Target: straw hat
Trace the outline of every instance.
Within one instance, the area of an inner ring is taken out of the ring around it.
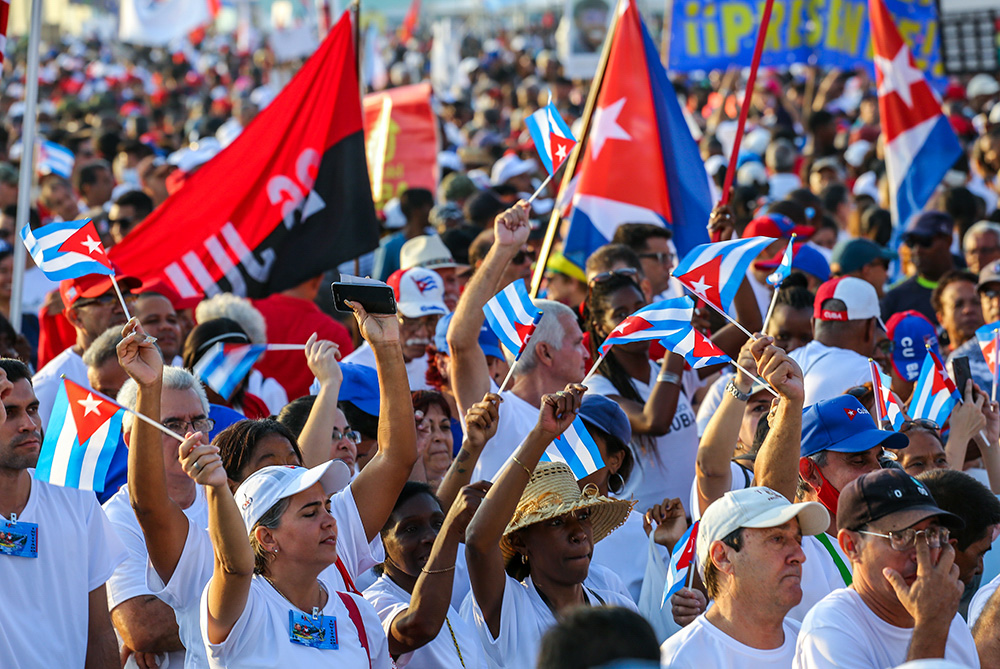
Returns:
[[[599,495],[596,486],[589,484],[581,491],[573,472],[564,462],[543,462],[536,467],[522,495],[512,518],[504,532],[499,545],[506,563],[517,553],[508,539],[512,533],[531,525],[581,509],[590,509],[594,543],[598,542],[624,523],[636,502],[628,500],[613,499]]]

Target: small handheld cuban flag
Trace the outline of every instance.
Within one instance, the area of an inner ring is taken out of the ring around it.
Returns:
[[[67,379],[63,379],[58,390],[36,468],[35,478],[55,485],[102,492],[121,431],[124,411],[120,406]]]
[[[982,326],[976,330],[976,334],[977,340],[989,369],[992,382],[991,401],[996,401],[996,397],[998,382],[998,370],[1000,370],[1000,364],[998,364],[998,358],[1000,358],[1000,321]]]
[[[695,559],[695,547],[698,529],[699,521],[695,521],[687,530],[675,546],[670,558],[667,575],[665,581],[663,595],[661,601],[661,608],[671,596],[680,590],[684,586]]]
[[[90,274],[101,274],[111,276],[115,273],[91,218],[76,221],[56,222],[32,230],[26,225],[20,232],[23,241],[34,262],[49,279],[56,281],[77,278]]]
[[[660,343],[668,350],[683,356],[690,366],[695,369],[732,362],[731,358],[714,344],[706,335],[693,327],[689,321],[684,328],[677,331],[662,339]]]
[[[52,141],[43,141],[38,144],[38,166],[37,170],[40,175],[56,174],[67,179],[71,178],[75,162],[75,154],[69,149]]]
[[[564,432],[552,442],[541,458],[542,461],[561,461],[569,466],[578,480],[583,478],[605,466],[599,450],[593,438],[588,431],[583,420],[578,416]]]
[[[599,347],[599,354],[603,357],[612,346],[635,341],[651,340],[663,338],[674,332],[688,328],[693,317],[694,302],[688,297],[682,297],[657,302],[642,308],[624,319],[605,339]]]
[[[794,247],[795,237],[794,233],[789,240],[781,261],[776,270],[766,278],[767,283],[776,288],[791,274],[794,255]]]
[[[721,313],[726,313],[732,305],[737,292],[751,263],[761,251],[776,240],[768,237],[750,237],[748,238],[698,245],[683,257],[671,273],[675,278],[698,297]]]
[[[576,143],[576,139],[552,102],[550,92],[548,102],[546,106],[538,110],[525,119],[525,123],[530,133],[540,157],[548,173],[552,175],[566,159]]]
[[[235,392],[239,385],[250,372],[253,366],[268,349],[268,345],[237,344],[218,342],[211,347],[198,361],[193,368],[195,375],[222,397],[228,400]]]
[[[506,287],[484,305],[484,312],[487,321],[503,345],[518,359],[543,313],[532,303],[523,279],[519,279]]]
[[[933,352],[928,350],[915,386],[910,405],[910,411],[912,418],[930,420],[942,427],[946,423],[955,405],[960,399],[953,382],[947,375],[942,365],[937,364],[937,359]]]
[[[893,430],[898,431],[907,417],[902,402],[898,396],[891,388],[891,379],[883,373],[874,360],[869,359],[870,368],[875,396],[876,422],[881,430],[884,425],[884,421],[888,422]]]

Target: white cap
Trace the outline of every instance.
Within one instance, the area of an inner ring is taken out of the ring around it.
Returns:
[[[966,87],[966,93],[969,99],[981,96],[990,96],[1000,92],[1000,84],[994,76],[984,73],[980,73],[971,78]]]
[[[750,161],[745,163],[738,169],[736,177],[737,185],[742,186],[751,186],[756,184],[760,185],[768,183],[768,177],[766,169],[760,162],[754,161]]]
[[[405,242],[400,251],[400,268],[404,270],[419,267],[430,269],[452,268],[460,266],[455,261],[451,252],[438,235],[420,235]]]
[[[331,460],[311,469],[295,466],[268,466],[252,474],[240,485],[235,494],[235,498],[246,527],[248,534],[256,524],[275,504],[284,499],[306,490],[318,482],[322,485],[326,495],[330,495],[341,490],[349,484],[351,479],[350,470],[342,460]]]
[[[727,163],[725,157],[721,155],[714,155],[705,160],[705,168],[709,175],[710,176],[714,177],[720,168],[726,167]]]
[[[844,158],[847,163],[853,167],[857,168],[861,165],[865,157],[873,146],[871,142],[863,139],[858,139],[847,147],[844,153]]]
[[[384,227],[389,230],[400,229],[406,226],[406,218],[401,209],[401,205],[398,198],[393,198],[387,201],[383,209],[383,213],[385,217]]]
[[[814,316],[815,320],[834,321],[847,321],[864,320],[876,318],[884,330],[886,329],[881,317],[881,311],[877,294],[874,288],[870,283],[860,278],[846,276],[831,279],[820,285],[816,292],[814,307]],[[843,302],[846,308],[842,310],[833,310],[823,307],[823,303],[832,298]]]
[[[781,494],[769,488],[756,486],[726,493],[710,505],[700,519],[696,544],[698,558],[702,571],[710,559],[710,549],[713,542],[722,539],[740,528],[770,528],[782,525],[794,518],[798,517],[800,529],[804,536],[820,534],[828,528],[830,520],[829,513],[821,504],[814,502],[792,504]]]
[[[449,312],[443,301],[444,291],[442,279],[435,271],[420,267],[415,267],[408,270],[398,270],[389,277],[387,283],[393,288],[397,305],[397,311],[407,318],[418,318],[430,315],[445,315]]]
[[[492,169],[491,174],[491,181],[493,185],[501,185],[505,183],[510,179],[521,175],[530,174],[536,171],[536,163],[531,160],[523,160],[514,154],[508,154],[497,160]]]

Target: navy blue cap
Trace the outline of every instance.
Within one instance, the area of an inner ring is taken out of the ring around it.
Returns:
[[[363,412],[373,416],[378,416],[380,407],[378,375],[374,368],[355,363],[340,363],[343,378],[338,399],[350,402]]]
[[[596,427],[609,434],[621,440],[623,444],[629,444],[633,436],[628,418],[620,406],[615,402],[603,395],[589,393],[584,395],[577,415],[588,425]]]
[[[908,439],[904,434],[878,429],[873,418],[866,408],[852,395],[842,395],[811,405],[803,411],[802,433],[800,454],[803,458],[825,450],[846,453],[856,453],[866,451],[878,445],[891,449],[900,449],[908,446]]]
[[[499,339],[488,325],[484,322],[480,332],[478,340],[481,348],[486,356],[504,359],[504,355],[500,348],[500,344]],[[453,313],[449,313],[438,320],[434,337],[434,345],[437,351],[450,356],[446,335]]]
[[[939,211],[924,211],[910,218],[905,228],[904,239],[911,237],[924,238],[931,238],[935,236],[953,236],[954,220],[949,214]]]

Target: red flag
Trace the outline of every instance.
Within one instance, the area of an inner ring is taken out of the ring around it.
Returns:
[[[6,47],[6,40],[8,20],[10,5],[9,0],[0,0],[0,64],[2,64],[4,60],[4,54]]]
[[[187,178],[184,185],[109,253],[121,272],[147,281],[166,280],[183,298],[228,291],[259,298],[297,285],[378,246],[378,230],[365,161],[360,100],[350,20],[346,13],[289,84],[228,147]]]
[[[400,41],[403,43],[407,42],[413,35],[419,23],[419,15],[421,4],[421,0],[412,0],[410,6],[404,19],[400,33]]]

